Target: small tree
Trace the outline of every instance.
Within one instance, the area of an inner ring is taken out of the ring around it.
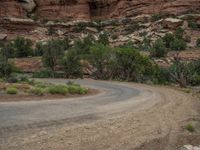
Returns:
[[[178,39],[182,39],[183,38],[184,30],[180,27],[176,29],[175,34],[175,35]]]
[[[167,54],[167,50],[165,46],[165,43],[161,40],[163,39],[159,39],[157,40],[153,43],[153,44],[151,52],[151,56],[154,57],[163,57]]]
[[[13,69],[12,65],[8,62],[8,59],[6,49],[0,49],[0,76],[2,77],[6,77],[7,79],[12,72],[12,67]]]
[[[176,82],[182,87],[186,87],[189,82],[191,78],[191,73],[190,71],[191,69],[187,62],[182,62],[177,58],[176,57],[174,64],[171,66],[169,70],[171,79]]]
[[[174,40],[174,35],[170,33],[167,33],[163,38],[164,43],[165,41],[165,46],[168,48],[170,48],[171,41],[172,43]]]
[[[17,37],[14,41],[13,48],[14,46],[15,52],[15,56],[18,57],[26,57],[32,55],[33,51],[32,48],[32,44],[31,40],[23,38],[24,37]]]
[[[198,47],[200,47],[200,37],[198,40],[197,38],[196,45]]]
[[[170,48],[173,50],[179,50],[177,51],[184,50],[185,50],[187,46],[187,43],[182,39],[175,38],[170,44]]]
[[[104,45],[108,45],[109,43],[109,38],[108,33],[104,32],[100,34],[99,37],[99,38],[98,42],[104,44]]]
[[[45,66],[50,68],[53,71],[55,71],[55,67],[58,65],[59,61],[62,57],[64,54],[64,49],[62,45],[60,45],[60,42],[56,40],[50,40],[52,41],[48,41],[48,43],[44,46],[43,55],[42,59]]]
[[[99,44],[96,44],[92,46],[91,45],[90,51],[89,60],[93,67],[96,68],[95,76],[98,78],[104,78],[108,75],[106,73],[108,62],[109,64],[110,56],[110,48],[101,43],[97,43]]]
[[[79,77],[81,78],[83,77],[82,66],[80,62],[79,56],[76,50],[72,49],[70,50],[69,50],[63,59],[62,58],[61,65],[64,70],[65,74],[65,76],[68,78],[75,78]]]
[[[43,54],[44,44],[40,42],[39,42],[35,44],[37,45],[36,46],[34,50],[34,56],[42,56]]]

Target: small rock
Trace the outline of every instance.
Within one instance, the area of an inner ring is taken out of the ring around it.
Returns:
[[[7,34],[0,34],[0,41],[3,40],[5,40],[7,38]]]

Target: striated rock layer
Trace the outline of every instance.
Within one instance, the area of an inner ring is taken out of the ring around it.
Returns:
[[[173,14],[175,15],[187,12],[200,12],[200,0],[0,0],[0,17],[12,17],[27,18],[28,14],[33,13],[39,17],[51,20],[71,20],[82,19],[87,20],[100,18],[103,19],[124,17],[128,17],[135,16],[143,14],[156,14],[160,13]]]

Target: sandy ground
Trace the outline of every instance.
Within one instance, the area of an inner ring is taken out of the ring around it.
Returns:
[[[163,87],[159,86],[155,87],[144,85],[128,83],[119,83],[131,87],[135,87],[138,89],[147,90],[155,94],[154,100],[155,104],[151,105],[151,102],[138,105],[140,109],[136,109],[106,118],[94,120],[87,119],[87,121],[81,121],[81,119],[76,122],[68,122],[60,124],[55,123],[50,125],[42,126],[28,126],[25,128],[11,128],[0,130],[0,149],[5,150],[134,150],[132,149],[141,150],[174,150],[183,145],[187,144],[200,145],[199,122],[199,114],[198,110],[200,107],[198,99],[193,97],[189,94],[167,87]],[[188,123],[194,123],[196,131],[194,133],[190,133],[184,129]]]

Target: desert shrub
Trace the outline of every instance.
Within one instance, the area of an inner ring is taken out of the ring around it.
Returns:
[[[167,33],[162,39],[164,40],[162,41],[166,43],[165,44],[166,48],[170,48],[171,42],[174,41],[175,38],[173,34],[169,33]]]
[[[82,64],[81,66],[79,55],[76,50],[72,49],[70,50],[69,50],[65,56],[65,57],[62,58],[61,65],[65,73],[65,76],[68,78],[80,78],[78,77],[82,78],[83,77]]]
[[[199,47],[200,47],[200,38],[198,38],[196,42],[196,46]]]
[[[170,44],[170,48],[173,50],[179,50],[177,51],[184,50],[185,50],[187,46],[187,43],[182,39],[175,38]]]
[[[181,39],[183,38],[184,30],[184,29],[180,27],[176,29],[175,33],[174,33],[176,38]]]
[[[106,68],[108,64],[110,59],[111,49],[107,46],[103,45],[105,44],[99,43],[97,44],[96,44],[90,47],[90,50],[89,61],[94,68],[96,68],[96,70],[93,75],[98,78],[106,78],[107,73],[106,72],[107,69]]]
[[[34,56],[42,56],[43,54],[44,44],[40,42],[36,43],[36,46],[33,53],[34,53]]]
[[[75,41],[73,49],[76,50],[77,54],[81,55],[83,57],[87,57],[89,55],[90,47],[96,42],[93,36],[91,35],[89,35],[82,40],[79,39]]]
[[[154,42],[151,50],[150,53],[152,57],[159,57],[157,58],[163,57],[167,54],[167,50],[165,46],[165,43],[161,40],[163,39],[159,39]]]
[[[69,87],[68,85],[68,90],[70,94],[86,94],[88,91],[88,89],[81,87],[78,85],[70,85]]]
[[[155,84],[159,84],[163,85],[170,84],[170,78],[169,69],[167,68],[157,66],[159,65],[154,65],[152,69],[153,75],[151,79],[151,81]]]
[[[7,82],[11,83],[24,82],[28,82],[29,80],[28,76],[23,74],[16,73],[12,73],[11,75],[10,73],[9,79],[8,77]]]
[[[194,20],[189,20],[188,22],[188,26],[193,29],[197,29],[198,27],[198,25],[196,21]]]
[[[42,69],[42,70],[38,72],[34,72],[32,76],[34,78],[51,78],[59,76],[56,74],[58,73],[51,71],[53,70],[46,69]]]
[[[157,21],[161,19],[162,19],[162,15],[160,14],[154,14],[153,16],[152,14],[151,20],[152,22]]]
[[[153,65],[149,58],[146,56],[141,55],[136,49],[134,49],[126,47],[121,47],[123,48],[118,48],[114,50],[114,54],[111,58],[108,71],[112,71],[111,76],[116,79],[131,81],[142,82],[148,77],[149,79],[154,74],[153,71]]]
[[[40,96],[44,95],[44,90],[41,88],[36,87],[36,88],[31,89],[30,92],[32,94]]]
[[[14,41],[13,45],[15,52],[15,56],[18,57],[24,57],[31,56],[33,54],[32,45],[32,41],[28,39],[26,39],[22,37],[17,37]]]
[[[195,130],[194,126],[191,124],[187,124],[186,126],[186,130],[188,130],[190,132],[194,132]]]
[[[18,93],[18,90],[16,88],[12,87],[8,87],[6,90],[6,93],[9,94],[14,95]]]
[[[191,81],[191,85],[194,86],[200,85],[200,75],[198,74],[196,74],[192,76]]]
[[[81,94],[87,94],[88,93],[88,89],[86,88],[80,88],[79,93],[79,94],[83,95]]]
[[[151,40],[148,38],[146,37],[145,36],[141,45],[140,49],[148,51],[149,49],[150,51],[151,45]]]
[[[55,28],[53,27],[49,27],[48,30],[48,35],[50,36],[55,34],[56,32]]]
[[[140,29],[140,25],[138,23],[134,23],[130,25],[125,28],[126,34],[130,34]]]
[[[81,88],[80,86],[78,86],[72,85],[68,87],[69,93],[72,94],[79,94],[79,92]]]
[[[172,64],[169,69],[171,81],[177,83],[182,87],[185,87],[190,84],[191,76],[192,78],[192,73],[194,73],[193,67],[188,63],[187,62],[183,62],[177,59],[176,59],[174,63],[173,62],[173,66]]]
[[[0,49],[0,77],[4,77],[8,78],[9,76],[13,71],[13,65],[8,62],[8,57],[6,51],[6,49]]]
[[[48,88],[48,92],[51,94],[56,94],[67,95],[68,93],[68,88],[65,86],[59,85],[55,85],[53,86],[53,85]]]
[[[50,40],[52,41],[48,41],[48,42],[45,46],[43,52],[43,54],[42,59],[45,66],[50,68],[53,71],[55,71],[55,67],[58,65],[59,61],[63,56],[64,55],[65,47],[61,44],[60,40]]]
[[[83,29],[84,31],[87,26],[87,23],[83,22],[79,22],[74,28],[73,30],[75,30],[73,31],[78,33],[83,31]]]
[[[109,44],[109,36],[107,32],[102,32],[104,33],[99,34],[99,38],[98,42],[102,44],[107,45]]]
[[[0,48],[4,53],[4,55],[8,58],[13,58],[14,56],[15,50],[14,52],[14,47],[12,42],[7,42],[9,43],[4,43],[0,44]]]

